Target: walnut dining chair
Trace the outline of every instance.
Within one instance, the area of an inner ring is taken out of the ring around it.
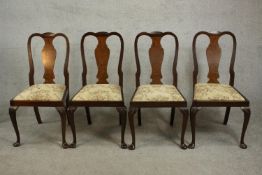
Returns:
[[[29,74],[29,87],[24,90],[12,99],[10,101],[10,105],[9,112],[12,123],[16,134],[17,140],[12,146],[16,147],[20,146],[20,134],[18,128],[16,117],[16,113],[17,109],[21,106],[30,106],[34,107],[34,111],[38,122],[40,125],[42,122],[38,108],[39,107],[55,107],[60,115],[61,120],[62,134],[62,148],[68,148],[73,146],[68,144],[67,144],[65,136],[66,132],[66,122],[67,106],[69,83],[69,76],[68,69],[69,53],[70,49],[69,45],[69,41],[66,35],[62,33],[52,33],[48,32],[42,34],[38,33],[34,33],[29,37],[27,45],[29,62],[30,69]],[[64,72],[65,84],[55,84],[54,80],[55,78],[54,69],[56,58],[56,50],[53,44],[53,40],[57,37],[61,37],[65,39],[66,46],[66,50],[64,66]],[[32,53],[31,42],[34,37],[41,37],[44,41],[44,46],[42,50],[42,63],[44,67],[44,76],[43,74],[44,84],[35,84],[34,77],[35,70],[34,65]]]
[[[76,144],[76,138],[74,118],[74,113],[78,107],[85,107],[88,123],[90,124],[92,123],[89,109],[91,107],[116,107],[120,117],[119,122],[121,125],[121,148],[126,150],[127,146],[124,139],[125,128],[126,126],[126,120],[127,112],[126,107],[124,103],[123,88],[123,77],[122,66],[124,47],[124,42],[122,37],[119,33],[115,32],[107,33],[109,32],[99,32],[95,33],[91,32],[87,32],[82,36],[81,43],[82,67],[83,65],[82,80],[82,87],[73,97],[69,102],[68,114],[71,125],[73,129],[73,143]],[[107,45],[107,39],[111,36],[115,36],[119,38],[121,46],[120,50],[118,66],[118,72],[119,84],[110,84],[107,79],[108,77],[107,69],[110,56],[110,50]],[[91,36],[95,37],[98,42],[94,52],[98,71],[96,76],[98,80],[95,84],[87,84],[87,67],[85,55],[85,45],[84,43],[86,38]]]
[[[196,115],[199,110],[203,107],[226,107],[226,110],[223,124],[226,125],[227,124],[231,107],[240,107],[244,113],[244,119],[241,137],[240,142],[240,147],[246,150],[247,146],[244,141],[244,138],[250,117],[250,112],[249,103],[248,99],[239,92],[234,86],[234,79],[235,77],[234,66],[236,54],[236,44],[237,46],[236,38],[234,34],[228,31],[222,32],[211,32],[201,31],[194,36],[192,45],[193,53],[194,68],[193,75],[193,96],[192,105],[190,109],[190,116],[192,135],[192,143],[187,147],[193,149],[195,146],[195,131]],[[223,84],[218,81],[219,77],[219,65],[221,57],[221,49],[219,43],[219,39],[223,36],[227,36],[231,37],[233,42],[233,46],[230,64],[229,69],[230,76],[229,80],[229,84]],[[198,83],[198,62],[196,50],[197,37],[204,35],[208,37],[210,42],[206,50],[207,61],[209,70],[207,77],[208,77],[208,83]]]
[[[184,138],[188,117],[189,113],[187,107],[187,102],[186,100],[177,88],[177,70],[176,72],[179,45],[177,37],[174,33],[170,32],[151,32],[153,33],[142,32],[136,36],[134,45],[135,51],[135,57],[137,70],[136,75],[136,89],[131,99],[129,108],[128,115],[132,138],[132,144],[127,147],[131,150],[134,150],[136,145],[135,144],[135,139],[134,116],[137,111],[138,113],[138,124],[141,125],[141,108],[151,108],[162,107],[171,108],[171,115],[170,124],[172,127],[175,113],[175,108],[178,107],[183,115],[183,120],[181,136],[181,148],[186,150],[187,146],[184,142]],[[173,78],[173,84],[171,85],[163,84],[161,80],[162,78],[161,67],[164,57],[164,49],[162,48],[161,41],[162,38],[167,35],[173,37],[175,41],[174,52],[173,66],[172,70]],[[140,65],[138,50],[138,41],[141,36],[147,36],[151,38],[152,42],[151,47],[149,50],[149,59],[151,66],[152,73],[151,74],[151,78],[152,80],[150,84],[140,85],[140,76],[141,72]]]

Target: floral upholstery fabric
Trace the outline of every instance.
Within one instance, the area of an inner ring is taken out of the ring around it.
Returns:
[[[184,101],[184,99],[178,91],[175,86],[171,85],[142,85],[140,86],[139,86],[134,96],[133,101],[135,102],[140,101],[138,102],[160,101],[164,102],[165,101]]]
[[[82,88],[73,98],[72,101],[122,101],[122,97],[121,88],[119,85],[109,84],[90,84],[92,85],[87,85]]]
[[[29,87],[16,96],[13,100],[18,101],[61,101],[62,99],[66,88],[65,85],[57,84],[36,84]]]
[[[201,101],[245,101],[245,100],[232,86],[224,84],[210,83],[199,83],[195,85],[194,100]]]

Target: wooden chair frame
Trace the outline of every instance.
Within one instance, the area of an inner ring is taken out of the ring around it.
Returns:
[[[124,138],[125,129],[126,125],[126,118],[127,112],[126,107],[124,103],[123,88],[123,78],[122,65],[124,49],[124,42],[122,37],[119,33],[115,32],[99,32],[95,33],[91,32],[87,32],[82,36],[81,43],[81,50],[83,70],[82,75],[82,86],[87,85],[87,67],[84,48],[84,42],[86,37],[92,36],[97,38],[98,44],[95,50],[95,55],[97,63],[98,69],[97,77],[98,79],[97,84],[108,84],[107,77],[108,79],[107,69],[110,52],[109,48],[107,46],[106,41],[108,37],[113,36],[117,36],[119,39],[121,44],[119,60],[118,66],[119,84],[121,88],[122,101],[84,101],[75,101],[69,100],[69,106],[68,110],[71,122],[71,126],[73,129],[73,143],[76,144],[76,137],[74,119],[74,113],[78,107],[84,106],[86,111],[87,118],[88,124],[92,123],[90,114],[89,107],[115,107],[119,113],[119,122],[121,125],[121,148],[126,149],[127,147]],[[104,53],[101,56],[100,53]]]
[[[131,150],[135,150],[135,139],[134,116],[137,111],[138,113],[138,125],[141,126],[141,108],[143,107],[147,108],[164,107],[171,107],[171,116],[170,123],[171,127],[173,124],[175,113],[175,108],[178,107],[183,115],[183,120],[181,138],[181,148],[186,150],[187,146],[184,142],[184,136],[186,128],[189,113],[187,108],[187,104],[186,100],[181,93],[180,93],[184,100],[185,101],[179,102],[180,101],[174,102],[168,102],[170,101],[162,102],[158,102],[154,101],[150,102],[141,102],[133,101],[134,96],[137,90],[140,85],[140,77],[141,71],[138,52],[138,41],[141,36],[147,36],[152,39],[152,43],[151,47],[149,51],[149,56],[152,69],[151,79],[152,79],[151,84],[162,84],[161,80],[162,76],[161,71],[161,65],[163,61],[164,51],[161,45],[161,41],[162,37],[168,35],[173,37],[175,41],[175,54],[173,64],[173,85],[177,88],[177,73],[176,68],[178,55],[179,45],[177,37],[174,33],[170,32],[161,32],[157,31],[152,33],[142,32],[136,36],[134,45],[135,51],[135,57],[137,70],[136,75],[136,89],[131,99],[130,103],[130,107],[128,113],[129,122],[132,136],[132,143],[127,147]]]
[[[208,77],[209,79],[208,83],[219,83],[218,79],[219,75],[218,68],[221,56],[221,49],[218,42],[219,38],[225,35],[231,36],[233,41],[233,49],[230,64],[229,70],[230,76],[229,85],[233,87],[246,101],[235,101],[231,102],[224,101],[220,102],[216,101],[198,101],[193,99],[192,104],[190,110],[190,116],[192,135],[192,143],[187,147],[193,149],[195,146],[195,129],[196,115],[199,110],[203,107],[226,107],[225,117],[223,124],[225,125],[227,124],[231,107],[241,107],[241,109],[244,113],[244,120],[241,137],[240,144],[241,149],[242,148],[246,150],[247,146],[244,142],[244,138],[247,127],[250,117],[250,112],[249,103],[248,99],[237,90],[234,86],[234,80],[235,76],[234,67],[236,52],[236,44],[237,46],[236,38],[234,34],[228,31],[221,32],[217,32],[209,33],[211,32],[199,31],[194,37],[192,45],[193,53],[194,66],[193,77],[193,90],[197,81],[198,69],[198,65],[196,51],[196,42],[199,35],[205,35],[209,37],[210,43],[207,49],[207,58],[209,69]],[[194,97],[194,91],[193,94]]]
[[[61,119],[62,135],[62,148],[68,148],[74,145],[68,145],[66,141],[65,135],[66,129],[66,117],[67,113],[66,111],[68,98],[69,98],[68,94],[69,86],[69,77],[68,68],[69,54],[70,50],[69,41],[66,35],[62,33],[55,33],[48,32],[42,34],[38,33],[34,33],[29,37],[27,45],[28,53],[29,65],[30,69],[29,74],[29,85],[31,86],[35,84],[34,79],[34,66],[33,59],[32,55],[31,42],[34,37],[39,37],[43,39],[45,43],[42,52],[42,59],[44,67],[45,72],[43,77],[45,81],[44,84],[55,84],[54,80],[55,76],[53,71],[55,63],[56,55],[56,50],[53,45],[53,40],[57,37],[63,37],[66,42],[66,53],[64,65],[64,73],[66,90],[65,91],[63,97],[61,101],[36,101],[28,100],[20,101],[22,100],[17,101],[13,99],[10,100],[10,105],[9,112],[12,123],[16,134],[17,140],[13,145],[14,147],[20,146],[20,136],[17,124],[16,116],[16,112],[19,106],[33,106],[37,121],[40,125],[42,122],[38,108],[39,107],[55,107],[60,115]]]

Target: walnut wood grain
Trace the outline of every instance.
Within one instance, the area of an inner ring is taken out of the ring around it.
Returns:
[[[197,82],[198,69],[198,65],[196,49],[196,44],[197,38],[201,35],[205,35],[209,38],[210,42],[208,46],[206,51],[208,66],[209,66],[208,79],[208,83],[219,83],[218,79],[219,77],[219,65],[221,57],[221,49],[218,42],[221,37],[225,35],[229,35],[232,39],[233,43],[233,46],[231,58],[229,70],[230,74],[230,78],[229,83],[232,87],[234,84],[234,79],[235,75],[234,68],[236,49],[236,39],[233,33],[229,32],[230,31],[220,32],[208,32],[202,31],[197,33],[194,37],[192,45],[193,55],[194,66],[193,77],[193,84],[195,85]]]
[[[107,70],[109,58],[110,56],[110,51],[106,43],[107,38],[111,36],[116,36],[119,38],[121,45],[119,57],[118,70],[119,80],[119,84],[123,89],[123,77],[122,66],[124,47],[124,42],[122,37],[119,33],[115,32],[109,32],[111,33],[105,32],[96,32],[98,33],[91,32],[87,32],[82,36],[81,43],[81,52],[83,69],[82,76],[82,84],[84,87],[87,83],[87,67],[85,53],[85,46],[84,42],[87,37],[92,36],[97,38],[98,42],[97,46],[95,50],[95,54],[98,71],[97,76],[98,80],[97,83],[99,84],[104,83],[102,84],[106,84],[109,82],[107,81],[108,75]]]
[[[97,36],[98,44],[95,50],[95,54],[97,66],[98,68],[97,77],[98,79],[97,84],[108,84],[107,78],[108,78],[107,68],[108,64],[109,57],[110,55],[110,51],[108,47],[107,46],[106,42],[107,36]]]
[[[45,81],[43,82],[46,83],[55,83],[54,80],[55,77],[54,72],[54,68],[56,57],[56,50],[53,45],[53,41],[54,37],[51,35],[47,35],[44,39],[45,44],[42,50],[42,62],[44,66],[44,73],[43,77]]]
[[[160,43],[162,37],[157,36],[155,37],[151,37],[152,41],[152,44],[150,49],[149,50],[149,54],[150,62],[152,70],[151,77],[152,81],[151,84],[162,84],[161,79],[162,78],[161,69],[162,64],[164,55],[164,50],[161,45],[161,41]]]
[[[207,59],[209,68],[208,79],[209,77],[208,83],[219,83],[218,78],[219,78],[219,74],[218,70],[221,57],[221,49],[218,43],[219,36],[217,35],[210,35],[210,43],[206,51]]]
[[[162,84],[161,80],[162,78],[161,68],[164,56],[164,50],[161,45],[161,40],[164,36],[168,35],[173,37],[175,41],[174,52],[173,66],[172,70],[173,74],[173,85],[177,86],[177,69],[176,71],[179,46],[179,45],[177,37],[174,33],[170,32],[160,32],[156,31],[158,32],[146,33],[148,32],[142,32],[137,35],[134,43],[135,53],[136,65],[137,69],[136,76],[136,87],[140,86],[140,79],[141,71],[139,58],[138,49],[138,41],[141,36],[147,36],[151,38],[152,42],[151,47],[149,50],[149,57],[152,70],[151,76],[152,82],[151,80],[151,84]]]
[[[34,63],[33,59],[31,46],[31,42],[34,37],[39,37],[43,39],[44,41],[44,48],[43,46],[41,57],[42,55],[42,63],[44,67],[44,73],[43,77],[44,79],[44,83],[55,83],[54,81],[55,77],[54,73],[54,69],[56,57],[56,49],[54,48],[53,41],[56,37],[61,37],[65,39],[66,45],[66,52],[64,66],[64,70],[65,84],[68,89],[69,87],[69,75],[68,70],[69,54],[70,50],[69,41],[66,35],[62,33],[56,33],[56,34],[49,32],[41,34],[39,33],[35,33],[30,36],[28,40],[27,46],[28,50],[28,56],[30,69],[29,74],[29,84],[32,85],[34,84]]]

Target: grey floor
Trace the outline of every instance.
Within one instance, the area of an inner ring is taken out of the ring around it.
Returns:
[[[64,174],[150,174],[228,174],[232,175],[249,174],[261,174],[262,169],[261,164],[262,158],[261,119],[254,115],[252,117],[247,131],[246,140],[248,146],[248,150],[243,150],[238,147],[239,138],[242,126],[243,114],[239,108],[234,108],[231,112],[229,122],[227,126],[222,125],[224,110],[223,108],[214,109],[216,108],[203,109],[198,113],[197,124],[196,148],[193,150],[181,150],[179,147],[182,116],[179,112],[176,112],[175,125],[171,128],[169,125],[169,109],[146,109],[142,110],[143,127],[136,126],[137,148],[133,151],[119,149],[120,137],[120,128],[118,125],[118,116],[115,109],[106,108],[100,109],[96,108],[91,109],[93,123],[91,126],[87,126],[84,110],[80,108],[76,113],[75,117],[78,143],[76,149],[69,149],[65,150],[61,148],[61,139],[60,122],[58,114],[54,109],[44,108],[40,109],[44,123],[40,125],[37,124],[34,115],[33,110],[29,108],[21,108],[18,112],[18,123],[20,128],[22,143],[21,147],[15,148],[11,145],[15,138],[14,131],[8,116],[2,117],[5,119],[0,122],[0,171],[2,175],[17,174]],[[186,135],[186,142],[189,143],[191,139],[191,134],[189,124]],[[129,125],[127,125],[126,142],[130,144],[131,140],[129,129]],[[67,132],[67,141],[71,142],[71,133],[68,127]]]

